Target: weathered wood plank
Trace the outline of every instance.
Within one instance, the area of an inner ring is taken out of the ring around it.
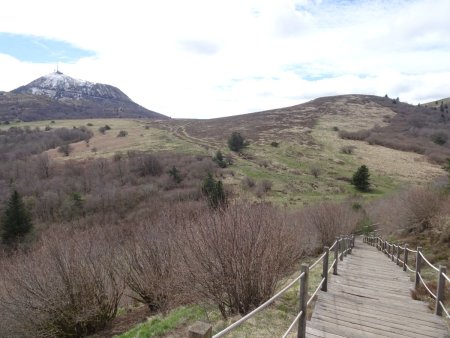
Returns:
[[[356,250],[339,264],[338,275],[330,275],[328,292],[320,292],[311,320],[307,327],[307,336],[324,338],[359,337],[448,337],[449,331],[441,318],[432,314],[427,304],[411,299],[410,290],[413,286],[409,275],[375,248],[365,244],[360,239],[355,242]]]

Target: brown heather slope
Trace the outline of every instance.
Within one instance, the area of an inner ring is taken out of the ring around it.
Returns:
[[[240,131],[251,143],[262,144],[269,144],[273,141],[280,141],[284,140],[302,145],[317,145],[311,134],[312,130],[321,117],[325,116],[338,118],[345,116],[353,120],[354,124],[343,129],[341,134],[344,138],[360,140],[394,149],[426,155],[432,161],[441,163],[450,157],[450,136],[450,114],[424,106],[415,106],[405,103],[394,101],[390,98],[367,95],[344,95],[319,98],[306,103],[284,108],[236,116],[205,120],[175,120],[160,122],[159,127],[172,131],[179,137],[187,141],[214,148],[225,144],[232,131]],[[375,124],[366,123],[367,114],[376,117],[379,122]],[[364,130],[364,133],[344,133]],[[438,137],[442,142],[437,141]]]

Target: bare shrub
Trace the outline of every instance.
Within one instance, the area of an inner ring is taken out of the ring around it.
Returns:
[[[31,255],[19,254],[8,262],[3,262],[2,285],[0,292],[0,316],[3,322],[1,336],[30,337],[81,337],[95,332],[105,327],[116,315],[123,287],[115,272],[111,247],[104,241],[99,240],[102,236],[91,232],[80,235],[68,232],[57,236],[49,235]]]
[[[404,201],[397,194],[374,201],[366,208],[369,217],[376,226],[382,236],[386,237],[404,229],[407,223],[407,213]]]
[[[190,284],[199,294],[215,303],[224,317],[235,313],[245,314],[269,298],[274,292],[278,282],[289,272],[294,268],[302,252],[296,237],[292,235],[293,229],[287,224],[285,214],[279,210],[267,204],[253,204],[245,203],[240,205],[232,204],[226,209],[201,215],[197,220],[191,220],[181,232],[180,241],[180,247],[183,251],[188,274],[192,280]]]
[[[314,165],[310,167],[310,173],[316,178],[318,178],[319,177],[321,173],[321,169],[320,166],[316,165]]]
[[[171,303],[173,304],[180,293],[177,286],[179,281],[177,267],[179,261],[178,252],[172,240],[169,232],[164,230],[164,226],[157,226],[147,223],[134,227],[131,240],[124,247],[122,258],[122,262],[124,277],[127,285],[134,293],[131,297],[147,305],[152,313],[159,310],[166,311]]]
[[[69,144],[65,144],[58,147],[57,151],[65,156],[69,156],[73,149],[71,145]]]
[[[50,158],[47,153],[42,153],[36,157],[35,163],[37,176],[38,175],[40,179],[46,179],[50,177],[51,173],[51,162]]]
[[[350,205],[346,204],[340,204],[333,202],[322,202],[305,208],[303,213],[304,221],[312,231],[316,231],[321,246],[331,245],[337,236],[341,235],[348,234],[355,230],[362,216],[359,212],[354,211]]]
[[[260,185],[265,193],[266,192],[267,192],[271,190],[272,188],[273,182],[269,180],[263,180],[261,181],[260,181],[258,185]]]
[[[340,148],[341,153],[346,154],[353,154],[353,153],[356,148],[355,146],[347,145],[349,146],[344,146]]]
[[[128,132],[124,130],[120,130],[118,134],[117,133],[117,137],[126,137],[128,134]]]
[[[163,170],[162,166],[158,158],[150,154],[140,154],[140,155],[132,159],[135,165],[135,167],[141,176],[158,176],[162,174]]]
[[[421,232],[430,227],[432,218],[437,214],[441,206],[439,195],[436,192],[426,188],[417,187],[410,190],[404,195],[405,206],[407,213],[408,227],[410,231]]]
[[[242,184],[244,188],[250,188],[254,187],[256,183],[255,180],[250,177],[246,176],[241,181]]]
[[[339,132],[339,137],[343,139],[358,140],[364,140],[366,139],[370,136],[371,132],[370,130],[361,130],[353,132],[351,132],[342,130],[340,131]]]
[[[258,182],[256,186],[254,187],[254,191],[255,195],[259,198],[262,198],[267,192],[271,190],[273,182],[269,180],[263,180],[259,182]]]

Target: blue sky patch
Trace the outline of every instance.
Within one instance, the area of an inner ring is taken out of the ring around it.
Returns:
[[[0,32],[0,53],[9,55],[23,62],[42,63],[62,62],[69,63],[73,63],[84,57],[90,57],[96,54],[92,51],[84,50],[74,46],[67,42],[55,40],[29,35],[23,35]]]

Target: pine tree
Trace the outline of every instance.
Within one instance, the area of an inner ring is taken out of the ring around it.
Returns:
[[[370,190],[370,182],[369,180],[370,176],[368,167],[366,165],[362,165],[354,174],[352,179],[352,183],[358,190],[366,192]]]
[[[168,171],[169,177],[170,175],[177,184],[181,182],[182,180],[179,170],[174,166]]]
[[[2,231],[1,235],[3,243],[10,245],[15,243],[32,230],[32,225],[30,217],[24,205],[20,196],[16,190],[14,190],[10,198],[3,218],[1,223]]]
[[[220,206],[226,204],[226,198],[225,193],[222,182],[220,180],[216,181],[210,172],[204,180],[202,187],[202,191],[206,197],[211,208],[216,209]]]
[[[241,149],[245,147],[244,137],[238,132],[233,132],[229,139],[228,140],[228,145],[230,150],[237,152],[241,150]]]

